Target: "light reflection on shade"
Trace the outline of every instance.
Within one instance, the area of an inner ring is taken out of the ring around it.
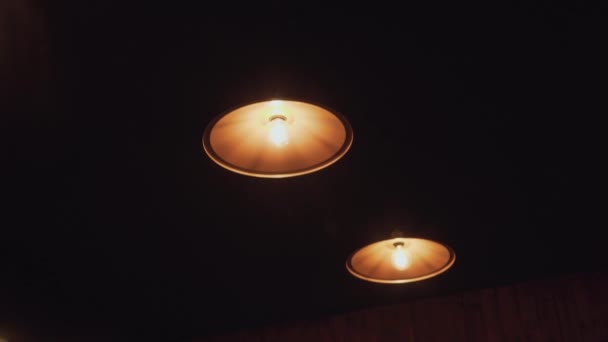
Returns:
[[[435,241],[416,238],[395,238],[372,243],[356,251],[347,259],[346,266],[349,272],[356,277],[373,282],[397,284],[424,280],[440,274],[449,269],[455,263],[455,254],[451,248]]]
[[[353,135],[351,126],[343,116],[320,106],[298,101],[284,100],[273,100],[255,103],[238,108],[216,118],[207,127],[203,136],[203,146],[206,153],[217,164],[233,172],[250,176],[270,178],[283,178],[306,174],[320,170],[334,163],[347,153],[352,143]]]

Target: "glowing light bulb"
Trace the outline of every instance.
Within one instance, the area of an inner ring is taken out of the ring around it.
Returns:
[[[288,138],[286,121],[284,116],[275,116],[270,119],[270,132],[269,136],[270,140],[276,147],[280,147],[288,144]]]
[[[410,264],[409,259],[404,249],[403,248],[403,244],[395,244],[395,248],[392,253],[392,263],[395,268],[399,270],[404,270],[408,268]]]

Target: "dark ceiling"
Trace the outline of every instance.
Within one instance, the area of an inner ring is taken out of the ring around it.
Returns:
[[[88,2],[74,1],[41,3],[3,0],[14,5],[4,17],[18,48],[8,69],[12,74],[3,135],[10,159],[4,192],[10,202],[3,226],[0,256],[0,332],[38,340],[187,341],[207,334],[316,317],[400,301],[607,267],[598,225],[581,224],[586,210],[579,171],[586,166],[581,150],[583,113],[596,95],[589,89],[600,61],[598,42],[589,32],[597,32],[600,20],[595,9],[505,4],[482,7],[457,4],[436,8],[418,6],[359,16],[334,15],[332,10],[276,5],[235,13],[236,7],[212,15],[202,2],[129,4],[119,1]],[[355,135],[352,148],[341,161],[317,173],[286,179],[259,179],[234,174],[212,163],[201,150],[201,135],[207,123],[221,112],[242,104],[279,97],[295,98],[334,108],[350,119]],[[387,238],[395,228],[409,235],[441,240],[457,251],[456,265],[446,273],[426,281],[398,286],[367,283],[349,275],[343,264],[349,253],[367,243]]]

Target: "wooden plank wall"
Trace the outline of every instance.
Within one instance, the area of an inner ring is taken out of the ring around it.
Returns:
[[[297,322],[282,326],[271,326],[262,329],[200,339],[196,342],[230,342],[234,341],[281,342],[317,341],[322,342],[390,342],[398,341],[417,342],[441,342],[452,341],[475,342],[522,342],[527,341],[572,342],[581,341],[608,342],[608,272],[596,272],[530,282],[437,298],[425,299],[355,312],[311,322]]]

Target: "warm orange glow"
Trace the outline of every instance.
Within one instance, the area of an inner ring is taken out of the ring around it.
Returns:
[[[208,156],[219,165],[233,172],[256,177],[281,178],[307,174],[324,168],[336,162],[346,153],[352,144],[353,134],[349,123],[344,117],[327,109],[304,102],[284,100],[272,100],[243,106],[218,117],[207,126],[203,138],[203,147]]]
[[[405,270],[409,265],[409,259],[402,245],[397,245],[392,253],[391,259],[393,266],[399,270]]]
[[[430,240],[414,238],[395,238],[370,244],[353,253],[346,262],[346,266],[349,272],[358,278],[379,283],[404,283],[417,281],[430,278],[444,272],[452,266],[455,260],[455,254],[449,247]]]

